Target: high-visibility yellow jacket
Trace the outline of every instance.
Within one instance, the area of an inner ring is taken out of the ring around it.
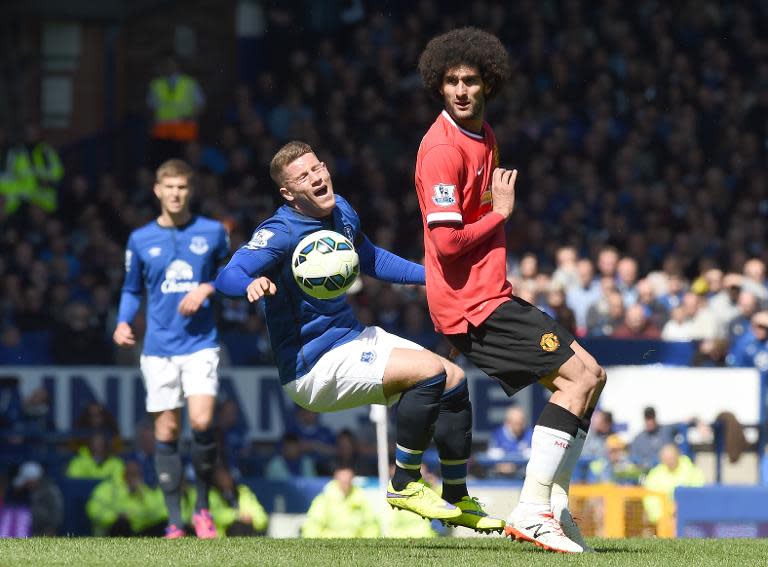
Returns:
[[[101,481],[94,489],[86,505],[86,512],[93,526],[94,535],[104,535],[108,533],[110,528],[121,515],[125,516],[129,522],[132,530],[138,533],[167,519],[167,513],[161,490],[157,488],[153,489],[142,483],[135,492],[130,492],[127,484],[122,476]]]
[[[66,476],[70,478],[88,478],[93,479],[122,478],[124,471],[124,463],[120,458],[111,456],[99,464],[93,457],[88,447],[82,447],[78,450],[78,454],[69,462],[66,472]]]
[[[673,471],[669,469],[665,464],[660,464],[650,470],[643,484],[647,489],[666,494],[670,499],[673,497],[675,488],[679,486],[703,486],[705,482],[704,473],[685,455],[680,455],[677,468]],[[659,497],[653,496],[648,496],[642,501],[649,521],[656,523],[662,514],[662,504]]]
[[[221,536],[225,536],[228,528],[242,515],[251,516],[253,528],[259,532],[265,531],[268,524],[268,515],[250,488],[242,484],[237,486],[237,500],[238,508],[233,508],[216,489],[212,489],[209,494],[210,511],[217,529],[217,533]]]
[[[193,118],[195,110],[197,82],[191,77],[183,74],[178,76],[172,85],[168,77],[159,77],[151,81],[150,88],[156,102],[155,117],[156,122],[175,121]]]
[[[378,537],[380,533],[380,528],[375,514],[363,491],[359,488],[353,487],[350,493],[345,497],[336,481],[331,481],[313,501],[308,512],[306,521],[302,528],[302,536],[310,538],[365,538]]]
[[[5,210],[9,213],[15,212],[22,200],[26,200],[48,212],[54,212],[57,207],[57,190],[55,186],[64,176],[64,170],[60,157],[54,148],[45,142],[40,142],[33,146],[31,153],[26,146],[17,146],[9,152],[7,160],[8,166],[0,185],[0,190],[5,195],[6,201]]]

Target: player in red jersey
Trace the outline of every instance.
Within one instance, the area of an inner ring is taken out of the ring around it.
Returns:
[[[460,352],[497,380],[509,396],[537,381],[553,392],[534,429],[531,454],[519,503],[508,519],[506,533],[554,551],[579,552],[589,549],[568,509],[568,487],[588,430],[590,418],[607,376],[592,356],[577,343],[571,333],[534,306],[514,296],[510,283],[506,279],[506,245],[504,224],[514,210],[517,170],[500,169],[497,144],[491,127],[484,121],[486,102],[498,93],[509,74],[508,52],[495,36],[474,28],[462,28],[432,38],[420,57],[419,68],[425,87],[445,107],[422,140],[417,157],[415,182],[423,218],[427,293],[430,311],[435,325]]]

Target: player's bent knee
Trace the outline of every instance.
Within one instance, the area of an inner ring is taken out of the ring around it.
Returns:
[[[449,362],[444,365],[446,373],[446,390],[453,388],[461,383],[465,378],[465,374],[463,370],[458,365]]]
[[[439,359],[437,365],[431,365],[424,367],[421,373],[421,380],[427,380],[439,375],[447,373],[442,364],[439,364]]]
[[[420,375],[420,381],[423,380],[429,379],[447,371],[438,356],[431,353],[428,354],[431,355],[419,363],[418,371]]]

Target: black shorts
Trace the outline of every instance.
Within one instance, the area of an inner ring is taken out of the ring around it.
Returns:
[[[502,387],[509,396],[551,374],[575,354],[569,345],[574,341],[574,336],[556,321],[536,307],[516,296],[502,304],[478,327],[470,326],[468,333],[447,335],[448,340],[470,360],[483,371],[500,382]]]

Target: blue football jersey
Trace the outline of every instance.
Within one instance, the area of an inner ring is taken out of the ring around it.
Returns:
[[[281,206],[272,217],[263,222],[255,231],[251,239],[233,255],[230,264],[242,265],[247,273],[268,277],[277,287],[276,295],[264,298],[266,319],[273,351],[282,383],[287,383],[307,373],[324,353],[357,337],[364,328],[357,320],[344,295],[334,299],[316,299],[304,293],[297,285],[292,275],[291,260],[293,251],[303,237],[318,230],[325,229],[336,231],[354,242],[360,230],[360,219],[349,203],[337,194],[336,205],[331,216],[320,219],[305,216],[287,205]]]
[[[147,293],[147,327],[143,350],[145,355],[168,356],[193,353],[202,349],[217,346],[217,333],[210,299],[206,300],[197,312],[189,318],[181,315],[178,310],[179,304],[187,293],[202,283],[212,283],[216,276],[218,267],[229,251],[228,233],[220,222],[201,216],[194,216],[186,225],[177,227],[163,227],[154,221],[132,232],[128,241],[125,259],[126,275],[122,294],[140,295],[146,287]],[[121,300],[121,316],[125,308]],[[125,318],[133,318],[134,313]]]

